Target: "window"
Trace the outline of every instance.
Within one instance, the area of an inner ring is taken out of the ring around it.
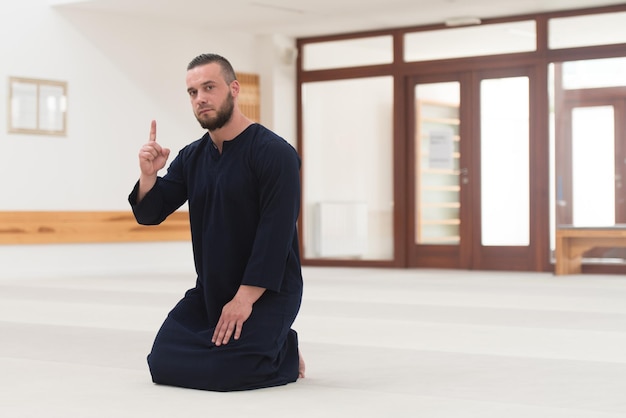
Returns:
[[[9,81],[10,89],[9,121],[8,126],[9,133],[16,133],[50,135],[66,135],[67,87],[65,82],[10,77]]]
[[[382,64],[389,64],[393,62],[393,40],[392,36],[388,36],[371,37],[337,41],[332,41],[308,44],[304,45],[303,64],[303,69],[308,71],[315,70],[341,68]]]
[[[408,62],[490,55],[533,51],[536,50],[536,36],[535,21],[514,22],[467,27],[416,32],[405,34],[405,41],[404,60]]]
[[[372,260],[391,260],[393,256],[393,81],[392,77],[372,77],[352,80],[340,80],[306,83],[302,87],[303,105],[303,157],[307,160],[303,167],[303,190],[304,256],[309,259],[322,258]]]
[[[626,43],[626,30],[623,29],[626,24],[626,12],[618,12],[558,18],[551,19],[549,22],[549,48],[554,49],[613,44]]]

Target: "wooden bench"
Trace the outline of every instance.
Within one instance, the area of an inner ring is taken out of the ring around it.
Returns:
[[[164,241],[190,241],[190,233],[188,212],[178,211],[169,216],[167,220],[158,226],[142,226],[137,223],[131,211],[66,211],[62,212],[40,211],[0,211],[0,244],[42,244],[65,243],[96,243],[119,242]]]
[[[597,247],[616,248],[626,247],[626,224],[617,224],[619,225],[604,227],[583,227],[565,226],[557,228],[556,232],[555,271],[555,275],[579,274],[582,270],[582,257],[585,252]]]

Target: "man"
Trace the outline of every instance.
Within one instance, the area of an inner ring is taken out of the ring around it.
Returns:
[[[171,151],[156,142],[156,122],[152,121],[149,140],[139,151],[140,178],[128,198],[138,224],[157,225],[188,200],[194,258],[197,275],[196,284],[172,310],[156,336],[148,361],[153,381],[161,384],[216,391],[246,390],[287,384],[304,376],[304,363],[299,355],[297,335],[291,328],[300,307],[302,295],[302,278],[296,226],[300,203],[299,158],[293,147],[270,130],[247,119],[236,106],[240,85],[231,64],[224,58],[215,54],[203,54],[190,61],[186,77],[187,89],[196,118],[207,133],[181,150],[162,178],[156,173],[164,167]]]

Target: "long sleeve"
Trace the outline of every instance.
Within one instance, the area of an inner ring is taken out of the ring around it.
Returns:
[[[139,182],[136,183],[128,198],[130,204],[134,215],[139,224],[148,225],[157,225],[164,221],[168,216],[182,205],[187,200],[187,191],[183,175],[182,162],[183,157],[182,152],[173,160],[168,169],[167,174],[163,177],[158,177],[155,185],[144,197],[141,202],[137,203],[137,198],[139,186]]]
[[[243,277],[242,284],[264,287],[276,291],[280,290],[285,272],[291,257],[291,262],[296,262],[299,258],[297,254],[293,254],[297,249],[296,225],[300,209],[300,178],[299,173],[300,161],[294,149],[286,142],[275,140],[267,144],[261,149],[257,151],[255,168],[258,177],[259,193],[259,219],[251,254]]]

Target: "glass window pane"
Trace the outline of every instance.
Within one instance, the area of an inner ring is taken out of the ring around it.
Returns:
[[[536,50],[536,29],[535,20],[527,21],[504,23],[420,32],[406,34],[404,38],[404,58],[406,62],[489,55],[532,51]]]
[[[527,77],[502,78],[481,81],[481,208],[482,244],[486,246],[528,246],[530,241],[529,230],[530,207],[529,196],[529,81]]]
[[[458,245],[460,241],[460,139],[460,118],[459,114],[460,94],[460,82],[443,82],[417,85],[415,90],[416,108],[417,112],[416,119],[417,125],[415,142],[416,156],[416,165],[415,240],[416,244],[440,245]]]
[[[302,65],[304,70],[315,70],[339,68],[384,64],[388,64],[393,62],[393,39],[391,35],[382,36],[306,44],[303,46],[303,61]]]
[[[65,93],[63,87],[59,86],[41,85],[39,93],[39,130],[59,131],[63,130],[64,125],[65,101]]]
[[[30,129],[34,130],[38,128],[37,112],[38,94],[37,84],[31,83],[12,82],[11,86],[12,90],[11,107],[11,127],[18,129]]]
[[[375,77],[362,79],[307,83],[302,86],[303,120],[303,155],[306,162],[303,166],[303,227],[304,256],[309,259],[325,258],[376,260],[392,260],[394,255],[393,236],[393,77]]]
[[[614,123],[614,111],[612,106],[598,106],[574,108],[572,112],[572,139],[573,225],[578,226],[610,226],[615,224],[615,182]]]
[[[618,58],[574,61],[562,63],[563,71],[563,89],[578,89],[626,86],[626,57],[620,57]]]
[[[626,12],[619,12],[617,13],[607,13],[590,15],[556,18],[550,19],[548,28],[549,32],[549,48],[554,49],[613,44],[622,43],[626,43]]]

